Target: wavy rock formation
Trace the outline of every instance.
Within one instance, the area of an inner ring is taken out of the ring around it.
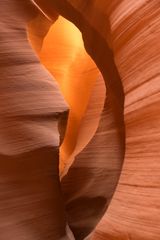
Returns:
[[[65,217],[60,187],[58,170],[59,160],[59,141],[58,122],[60,118],[68,109],[66,104],[61,94],[57,84],[52,77],[41,64],[28,42],[26,24],[38,14],[37,10],[33,4],[29,1],[9,0],[1,1],[0,16],[0,30],[1,34],[0,41],[0,110],[1,114],[0,121],[0,213],[0,239],[5,240],[14,239],[18,240],[47,239],[72,239],[66,235],[67,225],[65,221]]]
[[[7,240],[14,236],[16,240],[24,239],[89,240],[152,240],[159,239],[160,233],[160,156],[159,152],[160,138],[160,83],[159,79],[160,45],[159,41],[160,5],[160,0],[140,0],[136,1],[116,0],[111,1],[101,0],[92,0],[88,1],[78,0],[38,0],[32,1],[4,0],[0,11],[1,15],[0,62],[1,74],[0,88],[2,101],[0,101],[1,119],[0,134],[1,156],[0,161],[1,183],[0,205],[1,209],[0,222],[0,235],[2,240]],[[68,109],[62,95],[62,93],[70,109],[66,133],[64,137],[66,117]],[[59,157],[61,162],[61,183],[59,177]],[[32,44],[39,57],[33,51],[28,40],[28,35]],[[82,34],[83,41],[78,31],[74,28],[73,24],[79,29]],[[59,151],[60,137],[62,142],[60,156]],[[43,67],[42,62],[52,75]],[[86,50],[91,58],[86,53],[83,46],[83,42]]]
[[[126,149],[124,163],[120,180],[112,202],[102,221],[98,227],[93,239],[142,239],[149,240],[158,239],[160,235],[160,206],[159,202],[160,194],[160,157],[159,152],[160,136],[159,132],[160,124],[160,86],[158,65],[160,61],[160,45],[159,41],[160,33],[157,27],[160,22],[160,1],[131,1],[132,4],[123,1],[112,8],[110,14],[110,18],[112,29],[112,36],[113,48],[116,64],[121,76],[125,95],[125,102],[124,111],[126,134]]]

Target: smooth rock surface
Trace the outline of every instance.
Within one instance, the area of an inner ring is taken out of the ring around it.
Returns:
[[[64,210],[59,181],[59,138],[58,123],[60,118],[68,109],[57,84],[52,77],[41,64],[38,58],[28,42],[27,31],[27,23],[37,15],[38,11],[32,3],[28,0],[24,1],[14,0],[5,0],[1,2],[0,15],[0,113],[1,111],[0,120],[0,240],[6,240],[13,239],[18,240],[63,239],[73,239],[66,234],[67,225],[65,218]]]

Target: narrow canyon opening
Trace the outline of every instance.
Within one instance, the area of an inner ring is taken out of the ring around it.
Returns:
[[[42,15],[40,15],[28,24],[28,28],[29,38],[34,49],[37,53],[41,62],[57,82],[61,92],[69,108],[69,113],[65,136],[60,148],[60,174],[63,176],[73,162],[76,155],[81,152],[93,137],[97,129],[101,113],[103,109],[105,100],[106,90],[105,84],[102,75],[94,62],[88,54],[85,49],[81,33],[75,25],[61,16],[52,24]],[[94,111],[91,116],[89,107]],[[87,127],[86,129],[85,122],[87,118]],[[94,104],[94,107],[90,106]]]

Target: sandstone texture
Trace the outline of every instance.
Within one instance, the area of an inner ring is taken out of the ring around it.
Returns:
[[[63,239],[67,225],[66,225],[61,195],[58,170],[59,160],[59,137],[58,124],[59,120],[68,109],[67,105],[64,100],[61,94],[57,83],[42,65],[28,42],[27,31],[27,23],[36,16],[38,12],[34,5],[29,1],[9,0],[1,1],[0,16],[0,29],[1,33],[0,42],[0,110],[1,114],[0,119],[0,210],[0,239],[5,240],[14,239],[18,240],[47,239]]]
[[[158,240],[160,236],[160,81],[159,71],[160,59],[160,0],[139,0],[135,1],[119,0],[33,0],[3,0],[1,4],[0,43],[0,109],[1,113],[0,122],[0,206],[1,210],[0,219],[0,240],[7,240],[12,239],[19,240],[129,240]]]

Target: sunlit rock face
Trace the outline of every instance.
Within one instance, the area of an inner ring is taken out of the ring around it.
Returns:
[[[63,165],[67,162],[74,150],[76,145],[76,141],[81,121],[87,110],[87,107],[93,87],[100,73],[98,69],[93,61],[86,52],[84,48],[82,37],[80,32],[72,23],[61,17],[60,17],[51,28],[44,41],[43,46],[40,52],[40,57],[41,61],[51,73],[59,83],[60,89],[65,99],[68,104],[70,109],[67,128],[65,138],[63,143],[61,147],[61,162]],[[101,104],[103,105],[103,101]],[[83,145],[85,146],[85,142]]]
[[[0,235],[2,240],[14,239],[19,240],[46,239],[69,240],[152,240],[159,239],[160,233],[160,156],[159,152],[160,138],[160,86],[159,75],[160,53],[159,33],[160,15],[160,4],[159,0],[119,1],[93,0],[89,1],[77,0],[38,0],[32,1],[4,0],[0,10],[1,26],[0,53],[1,80],[0,85],[1,97],[0,108],[1,112],[0,141],[1,150],[0,155],[1,189],[0,205],[2,210],[0,216]]]
[[[84,46],[82,37],[80,31],[72,23],[61,17],[51,26],[51,23],[46,19],[44,19],[43,15],[39,15],[36,19],[34,19],[29,23],[28,28],[29,38],[33,47],[37,52],[40,59],[42,63],[55,78],[59,85],[61,92],[69,106],[70,111],[68,121],[65,138],[63,143],[61,146],[61,163],[63,166],[67,162],[74,150],[78,133],[78,130],[80,126],[81,120],[85,114],[92,90],[94,88],[95,82],[100,74],[99,70],[93,61],[86,52]],[[104,91],[100,93],[102,100],[97,101],[103,105]],[[38,23],[42,23],[41,30],[40,35],[37,28]],[[96,108],[100,114],[103,106]],[[48,31],[43,42],[44,34]],[[105,89],[105,85],[101,88]],[[95,126],[94,125],[91,121],[91,125]],[[85,143],[81,144],[85,146]],[[88,128],[88,133],[90,132]],[[94,117],[96,118],[96,114]]]

